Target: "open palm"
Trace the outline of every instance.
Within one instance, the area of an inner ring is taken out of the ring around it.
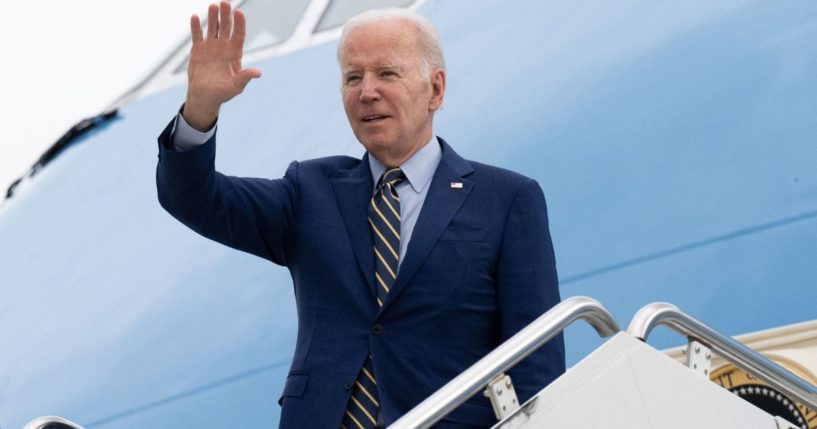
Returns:
[[[188,68],[188,92],[183,114],[186,121],[193,127],[203,131],[210,128],[216,120],[220,106],[242,92],[250,80],[261,76],[261,71],[251,68],[242,68],[243,45],[246,33],[246,20],[240,9],[232,13],[230,4],[224,0],[220,5],[210,4],[208,11],[207,36],[204,37],[198,15],[193,15],[190,20],[192,40],[192,45]]]

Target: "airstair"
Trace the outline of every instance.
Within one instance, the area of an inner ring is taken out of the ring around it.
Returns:
[[[436,392],[392,425],[391,429],[429,428],[470,397],[481,392],[491,400],[498,421],[493,429],[528,429],[551,428],[591,429],[678,429],[682,428],[755,429],[809,429],[806,421],[791,422],[770,414],[709,380],[711,358],[715,353],[765,384],[746,387],[779,402],[793,410],[795,400],[812,410],[817,409],[817,388],[758,353],[696,320],[671,304],[656,303],[645,306],[636,313],[626,331],[621,331],[609,311],[592,298],[574,297],[560,303]],[[606,342],[525,403],[518,403],[507,371],[578,319],[588,322]],[[688,338],[685,366],[645,342],[655,327],[662,325]]]
[[[588,297],[572,297],[560,303],[440,389],[388,428],[393,429],[422,429],[431,427],[472,396],[481,392],[490,399],[498,420],[493,429],[545,429],[559,428],[582,429],[673,429],[706,428],[729,429],[809,429],[809,422],[801,420],[795,422],[770,414],[710,380],[710,361],[716,354],[760,382],[746,387],[752,393],[766,396],[792,412],[787,416],[796,416],[795,401],[810,410],[817,410],[817,388],[757,352],[701,323],[671,304],[657,303],[647,305],[636,313],[626,331],[622,331],[610,313],[598,302]],[[507,371],[577,320],[588,322],[606,342],[525,403],[519,404]],[[646,343],[651,330],[663,325],[688,339],[685,365]],[[41,417],[27,424],[23,429],[82,429],[78,424],[56,417]]]

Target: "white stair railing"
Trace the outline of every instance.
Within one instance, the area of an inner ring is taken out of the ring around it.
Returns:
[[[619,326],[608,311],[596,300],[586,297],[573,297],[562,301],[441,388],[402,417],[388,428],[393,429],[426,429],[451,412],[473,395],[486,388],[492,381],[552,339],[575,321],[581,319],[593,326],[600,336],[609,337],[620,331]]]
[[[657,302],[644,306],[634,315],[627,329],[628,333],[646,342],[647,337],[655,327],[662,325],[687,337],[690,344],[700,344],[710,349],[731,363],[738,367],[813,410],[817,410],[817,388],[769,359],[728,336],[721,334],[685,313],[670,303]],[[694,353],[691,346],[688,354]]]

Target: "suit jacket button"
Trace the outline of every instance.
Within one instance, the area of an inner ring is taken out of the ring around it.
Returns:
[[[372,332],[374,335],[378,335],[382,334],[384,330],[383,326],[379,324],[376,324],[372,326]]]
[[[347,390],[350,390],[352,388],[353,384],[353,382],[351,381],[349,381],[344,384],[344,388]]]

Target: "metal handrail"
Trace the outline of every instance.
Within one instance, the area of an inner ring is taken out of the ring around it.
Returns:
[[[39,417],[29,422],[23,426],[23,429],[83,429],[82,427],[64,418],[53,416],[42,416],[44,417]]]
[[[573,297],[563,301],[538,318],[434,393],[390,426],[389,429],[424,429],[431,426],[482,389],[496,376],[505,372],[557,335],[576,320],[581,319],[593,326],[601,337],[610,337],[621,330],[609,312],[596,300],[586,297]]]
[[[795,399],[812,410],[817,410],[817,388],[776,363],[728,336],[721,334],[685,313],[672,304],[659,302],[646,305],[635,314],[626,331],[645,342],[650,332],[659,325],[663,325],[691,339],[701,342],[726,360],[785,394]]]

